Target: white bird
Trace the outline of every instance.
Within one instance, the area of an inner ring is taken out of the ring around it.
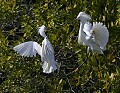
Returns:
[[[80,26],[78,38],[78,42],[80,45],[84,45],[88,46],[87,52],[89,52],[91,49],[93,52],[102,53],[103,55],[103,51],[106,49],[106,45],[108,41],[109,35],[109,33],[107,28],[104,24],[103,26],[103,23],[97,22],[93,22],[93,26],[90,22],[87,21],[91,21],[91,17],[85,13],[84,12],[80,12],[77,17],[76,19],[80,19],[81,23],[80,21]]]
[[[44,74],[45,73],[49,73],[54,72],[57,68],[57,64],[54,57],[54,50],[44,31],[45,31],[46,27],[43,25],[40,27],[39,27],[38,31],[41,36],[45,38],[44,39],[42,42],[42,47],[36,42],[33,41],[25,42],[14,47],[13,49],[16,51],[17,51],[17,53],[24,57],[35,57],[37,52],[41,57],[41,61],[43,62],[42,66]]]

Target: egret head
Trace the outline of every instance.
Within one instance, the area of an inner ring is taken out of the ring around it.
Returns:
[[[83,12],[80,12],[77,17],[76,19],[80,19],[82,21],[86,21],[84,22],[88,21],[91,21],[92,20],[91,17],[87,14]]]
[[[38,28],[38,32],[41,36],[46,37],[46,35],[44,31],[46,30],[46,29],[45,25],[43,25]]]

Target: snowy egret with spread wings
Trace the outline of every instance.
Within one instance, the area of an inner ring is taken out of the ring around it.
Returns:
[[[52,46],[52,45],[48,39],[48,38],[45,33],[46,32],[44,32],[46,28],[43,24],[40,28],[39,26],[38,32],[43,38],[44,36],[44,40],[42,42],[42,46],[40,46],[37,42],[31,41],[25,42],[14,47],[13,49],[19,54],[24,57],[35,57],[37,52],[41,57],[41,61],[43,62],[42,66],[44,74],[45,73],[49,73],[54,72],[57,68],[57,64],[54,57],[54,50]]]
[[[77,17],[76,19],[80,19],[80,27],[78,37],[78,42],[80,45],[84,45],[88,46],[87,51],[88,53],[91,49],[93,52],[102,53],[103,55],[103,51],[106,49],[106,45],[108,41],[109,37],[109,33],[107,27],[100,22],[93,22],[93,26],[89,21],[91,21],[91,17],[87,14],[83,12],[80,12]]]

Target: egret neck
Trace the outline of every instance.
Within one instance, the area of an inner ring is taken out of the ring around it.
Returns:
[[[78,38],[78,42],[81,46],[85,40],[85,32],[84,34],[83,29],[85,22],[86,21],[81,21],[80,24],[79,33]]]

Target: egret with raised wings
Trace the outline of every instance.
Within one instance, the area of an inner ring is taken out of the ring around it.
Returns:
[[[93,22],[93,26],[89,21],[91,21],[91,17],[87,14],[83,12],[80,12],[77,17],[76,19],[80,19],[81,23],[80,21],[80,25],[78,37],[78,42],[80,45],[84,45],[88,46],[87,51],[88,53],[91,49],[93,52],[102,53],[103,55],[103,51],[106,49],[106,45],[108,41],[109,35],[109,33],[107,28],[104,24],[103,26],[103,23],[97,22]]]
[[[43,38],[44,36],[44,40],[42,42],[42,48],[37,42],[31,41],[25,42],[14,47],[13,49],[19,54],[24,57],[35,57],[36,55],[37,52],[41,57],[41,61],[43,62],[42,66],[44,74],[45,73],[49,73],[54,72],[57,68],[57,64],[54,57],[54,50],[44,31],[45,31],[46,28],[43,24],[40,28],[39,26],[38,32]]]

